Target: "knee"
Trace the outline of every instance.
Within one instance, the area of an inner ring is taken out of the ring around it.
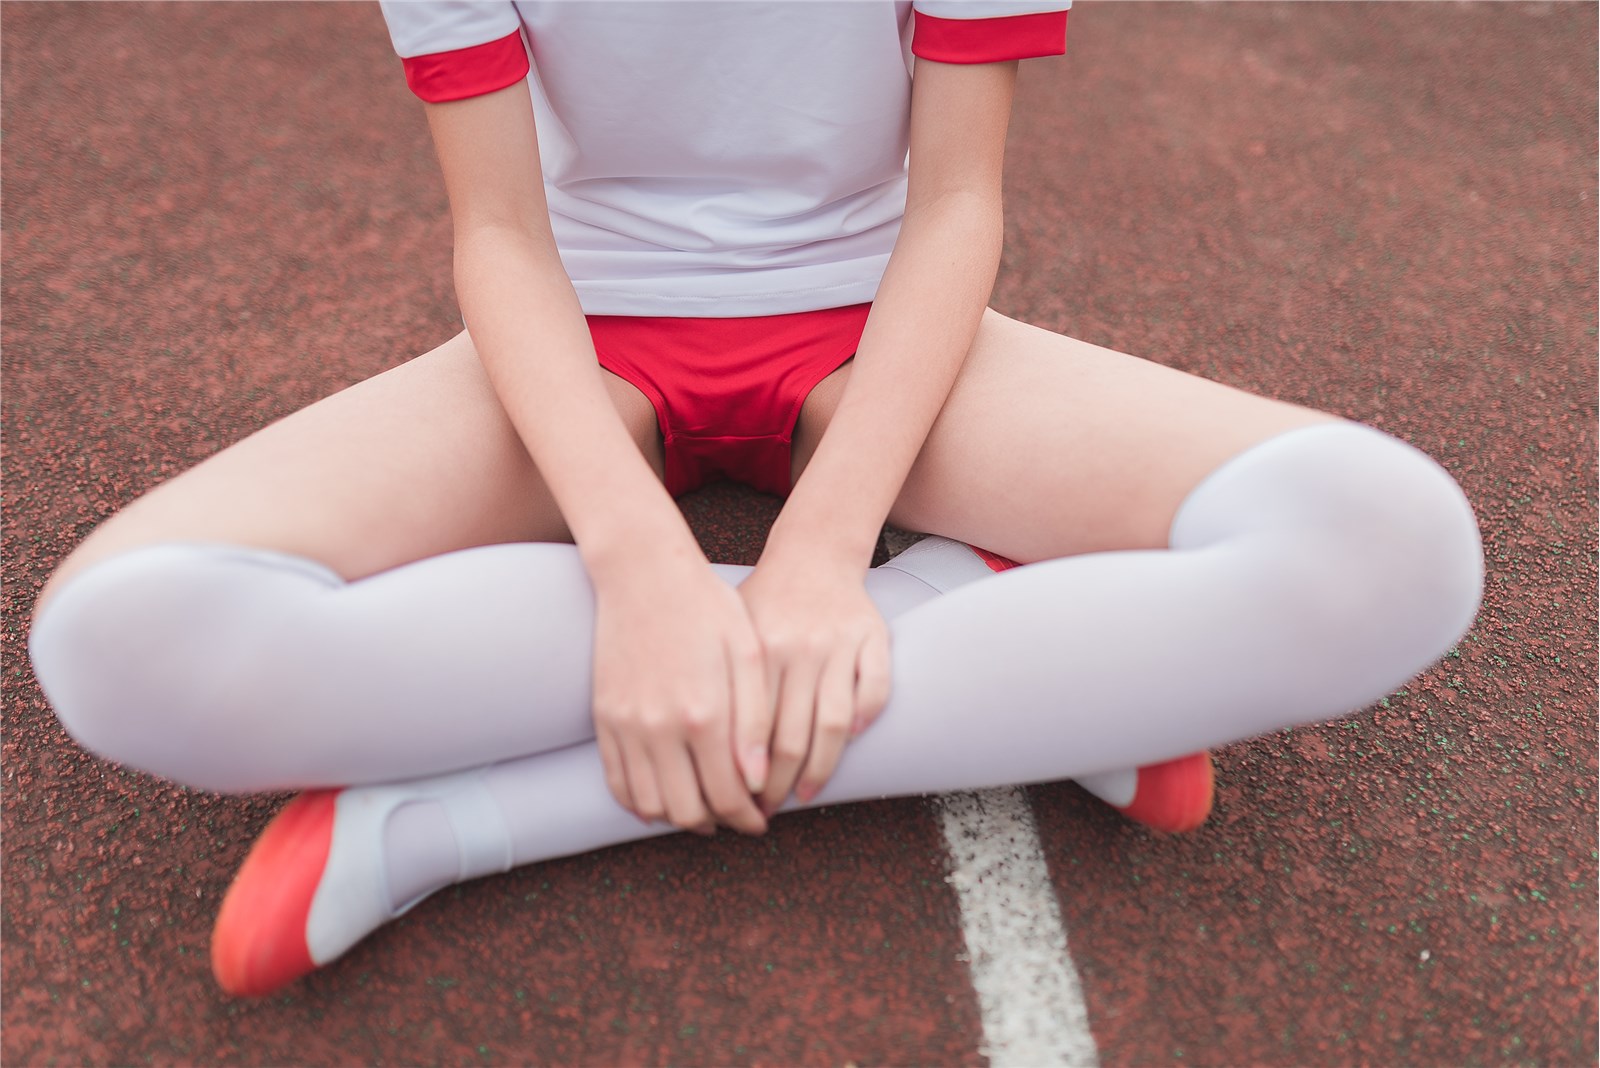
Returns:
[[[128,766],[209,790],[226,787],[207,778],[205,754],[239,747],[249,728],[236,713],[237,696],[227,692],[225,679],[276,619],[235,600],[240,566],[250,551],[219,546],[164,544],[119,553],[53,580],[51,596],[39,604],[29,636],[29,652],[36,677],[63,727],[85,749]]]
[[[1329,603],[1343,608],[1342,626],[1365,635],[1371,657],[1394,661],[1398,684],[1444,655],[1471,628],[1484,591],[1484,569],[1480,532],[1471,505],[1456,480],[1428,455],[1404,442],[1369,428],[1349,424],[1340,427],[1343,455],[1331,460],[1313,480],[1317,492],[1315,535],[1324,564],[1322,588],[1330,592]]]
[[[190,584],[181,563],[164,545],[120,554],[82,566],[65,566],[51,581],[37,608],[29,637],[29,650],[36,678],[67,733],[85,749],[112,760],[164,775],[162,752],[182,744],[193,716],[192,681],[174,669],[174,636],[161,625],[185,614],[174,602]]]
[[[1375,541],[1374,555],[1383,561],[1376,569],[1386,584],[1386,603],[1407,617],[1422,642],[1433,649],[1432,657],[1443,655],[1472,625],[1482,598],[1484,567],[1480,530],[1469,500],[1454,478],[1429,456],[1406,443],[1373,433],[1381,439],[1387,454],[1381,466],[1372,465],[1366,511],[1356,510],[1365,527],[1359,536]]]
[[[1295,633],[1297,645],[1320,650],[1331,661],[1371,665],[1373,676],[1398,686],[1449,650],[1473,623],[1483,588],[1483,557],[1476,519],[1462,490],[1442,467],[1418,449],[1376,430],[1353,423],[1327,423],[1291,431],[1260,444],[1219,469],[1186,502],[1173,529],[1174,547],[1236,546],[1249,562],[1247,582],[1269,585],[1265,602],[1280,605],[1279,624]]]

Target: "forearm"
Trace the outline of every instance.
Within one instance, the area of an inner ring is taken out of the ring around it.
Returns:
[[[768,555],[826,556],[843,565],[867,567],[880,529],[958,375],[988,301],[999,264],[1003,232],[1002,211],[997,193],[953,193],[908,210],[857,352],[848,384],[830,425],[769,536]]]
[[[767,826],[750,793],[763,788],[767,688],[758,638],[739,594],[718,581],[665,489],[650,471],[612,403],[577,296],[562,263],[551,229],[530,96],[521,80],[494,92],[429,105],[428,113],[450,201],[455,236],[457,292],[468,329],[498,399],[540,472],[577,543],[596,594],[592,701],[597,738],[608,785],[619,802],[645,819],[670,818],[677,826],[711,829],[711,814],[732,826],[757,834]],[[446,6],[441,14],[458,22],[462,12]]]
[[[589,567],[601,578],[642,543],[667,553],[692,554],[699,552],[678,511],[629,436],[606,391],[580,305],[553,246],[517,227],[479,226],[457,234],[456,281],[463,314],[495,392],[554,497]]]

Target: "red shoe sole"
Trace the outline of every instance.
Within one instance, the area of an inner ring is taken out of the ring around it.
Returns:
[[[1020,566],[1017,562],[972,545],[967,546],[994,572],[999,572]]]
[[[1209,752],[1201,752],[1162,763],[1139,768],[1135,798],[1131,804],[1119,810],[1128,818],[1160,831],[1178,834],[1196,829],[1208,818],[1214,802],[1214,767]]]
[[[312,901],[324,871],[331,846],[337,790],[308,791],[294,798],[269,824],[251,850],[224,898],[213,932],[211,950],[213,972],[222,989],[234,996],[257,996],[268,994],[315,969],[306,939],[307,923]]]

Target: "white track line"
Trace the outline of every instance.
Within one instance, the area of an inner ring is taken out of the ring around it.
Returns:
[[[1079,981],[1067,949],[1066,934],[1029,805],[1021,790],[1009,788],[943,796],[939,800],[952,863],[948,880],[957,892],[974,987],[979,1001],[984,1043],[980,1050],[994,1066],[1097,1066],[1098,1058]]]

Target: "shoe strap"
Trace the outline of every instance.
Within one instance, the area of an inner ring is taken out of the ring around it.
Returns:
[[[486,779],[479,776],[475,782],[461,789],[451,791],[440,799],[455,836],[459,858],[460,878],[466,879],[508,871],[512,866],[511,836],[502,809],[495,799]]]

